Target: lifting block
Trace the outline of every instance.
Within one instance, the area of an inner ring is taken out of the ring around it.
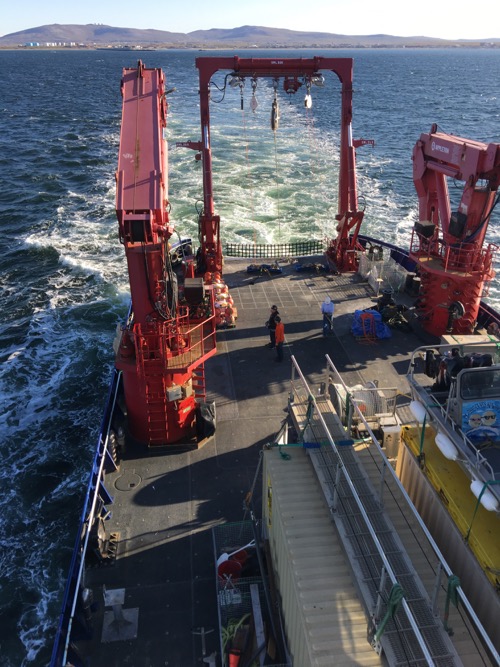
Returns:
[[[185,278],[184,283],[184,297],[188,304],[193,305],[198,305],[202,303],[205,295],[205,288],[202,276],[195,278]]]

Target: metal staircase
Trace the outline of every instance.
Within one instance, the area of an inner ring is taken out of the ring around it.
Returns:
[[[375,651],[384,655],[390,665],[459,665],[463,664],[412,562],[406,552],[399,534],[402,528],[395,529],[386,511],[385,502],[392,502],[392,498],[384,498],[382,491],[384,480],[380,480],[380,488],[376,490],[364,469],[353,442],[336,413],[326,391],[314,397],[295,360],[290,399],[290,411],[296,431],[301,434],[326,502],[368,618],[368,636]]]
[[[356,451],[350,446],[341,446],[336,454],[329,446],[311,450],[310,456],[324,493],[329,503],[333,500],[334,504],[331,508],[333,518],[365,604],[372,616],[372,644],[376,650],[382,650],[391,665],[420,665],[430,664],[429,657],[435,665],[462,665],[439,618],[434,615],[429,598],[404,548],[377,495],[359,462]],[[391,597],[395,586],[400,586],[404,602],[389,618],[382,635],[378,639],[377,630],[386,614],[391,611]]]

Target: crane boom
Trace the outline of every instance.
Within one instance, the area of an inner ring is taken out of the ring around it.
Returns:
[[[146,68],[140,60],[136,68],[124,69],[121,86],[123,100],[118,167],[116,175],[116,205],[120,240],[124,245],[128,268],[131,296],[131,316],[122,330],[116,350],[116,366],[122,373],[129,429],[136,439],[151,446],[178,443],[199,444],[214,427],[204,423],[201,408],[205,401],[204,362],[216,352],[213,290],[194,274],[194,259],[189,245],[181,245],[182,257],[171,251],[170,242],[174,229],[169,219],[166,125],[167,109],[164,74],[160,69]]]
[[[165,241],[171,237],[174,228],[169,225],[167,193],[168,181],[166,142],[162,139],[166,124],[167,105],[164,93],[164,77],[160,69],[145,69],[141,62],[137,68],[125,70],[121,84],[121,90],[123,99],[118,168],[116,175],[116,204],[120,241],[124,244],[127,258],[135,321],[144,323],[164,296],[160,280],[165,262]]]

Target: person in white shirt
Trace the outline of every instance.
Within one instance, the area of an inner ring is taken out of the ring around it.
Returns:
[[[331,298],[327,296],[321,305],[321,311],[323,315],[323,335],[325,336],[333,332],[333,322],[334,304],[331,299]]]

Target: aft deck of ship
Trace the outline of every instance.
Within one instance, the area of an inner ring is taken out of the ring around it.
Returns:
[[[117,557],[110,565],[98,565],[86,572],[84,585],[93,591],[92,636],[75,644],[86,665],[149,667],[221,664],[212,527],[250,519],[245,501],[251,489],[254,514],[261,516],[261,478],[256,476],[262,446],[275,442],[275,436],[287,414],[292,354],[309,384],[318,386],[324,375],[326,354],[330,357],[348,386],[377,379],[381,385],[394,387],[403,395],[409,393],[405,378],[410,353],[423,342],[406,332],[394,331],[392,338],[361,344],[350,334],[353,312],[373,304],[373,291],[358,276],[297,272],[293,264],[282,264],[282,274],[260,276],[246,273],[247,260],[227,260],[223,274],[238,311],[237,327],[217,333],[217,354],[206,363],[207,399],[217,404],[217,431],[201,450],[148,449],[129,440],[118,471],[106,476],[106,485],[114,500],[106,529],[116,539]],[[383,659],[367,644],[367,617],[357,597],[346,550],[338,546],[338,538],[318,487],[316,503],[323,518],[321,532],[329,531],[328,540],[335,548],[335,562],[326,576],[346,608],[339,625],[345,633],[335,638],[336,664],[383,664]],[[417,522],[400,512],[401,499],[396,492],[385,497],[385,507],[419,574],[431,588],[436,566],[426,547]],[[452,642],[462,664],[471,666],[492,664],[471,633],[465,611],[451,609],[449,622],[455,632]],[[275,362],[275,351],[265,346],[270,340],[264,325],[271,305],[276,303],[285,326],[284,362]],[[334,336],[323,337],[320,304],[329,295],[335,303]],[[334,664],[334,660],[319,661],[312,664]],[[314,599],[308,597],[309,608],[314,610]],[[315,542],[308,526],[307,539]],[[331,615],[333,602],[325,601]],[[311,466],[306,459],[300,465]]]

